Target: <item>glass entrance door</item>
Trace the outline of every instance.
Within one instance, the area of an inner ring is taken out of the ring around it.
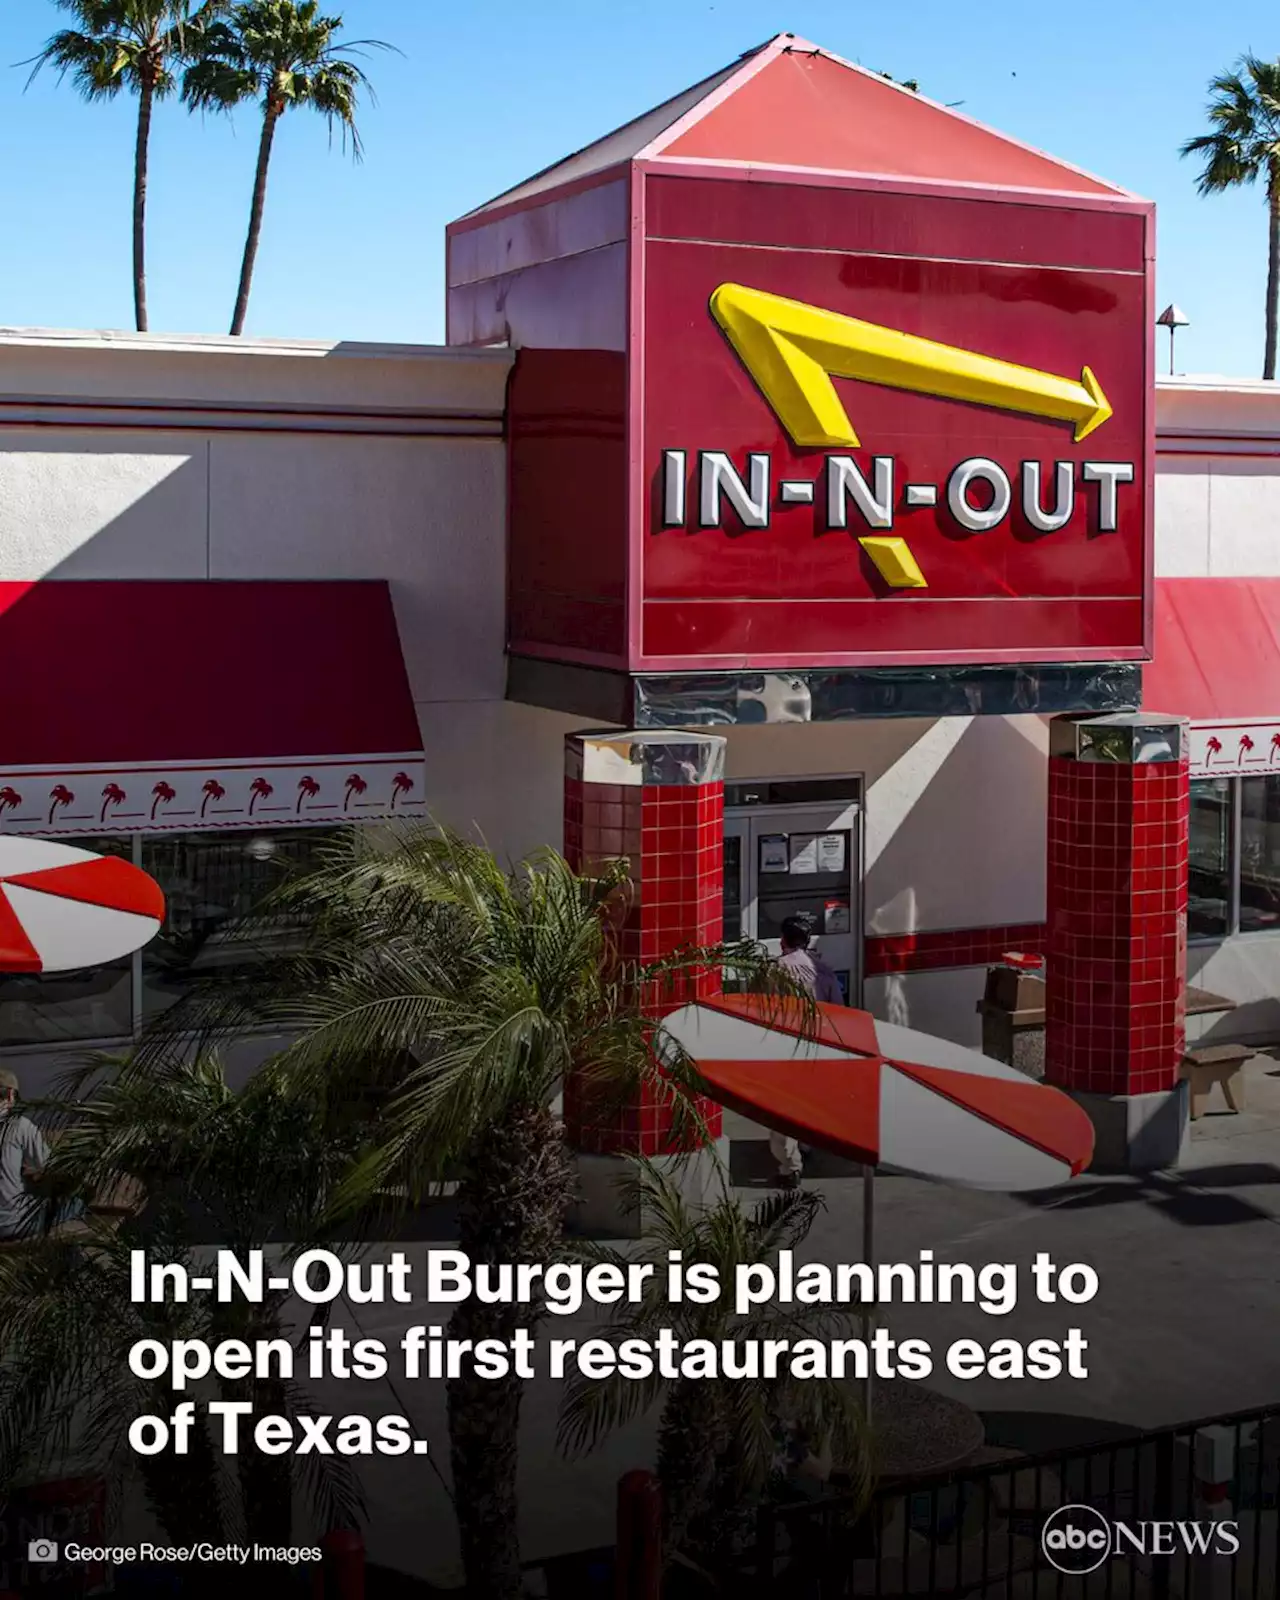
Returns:
[[[802,916],[811,928],[811,945],[836,973],[848,1004],[861,1003],[861,916],[859,896],[860,806],[856,800],[841,799],[819,804],[765,805],[726,811],[724,862],[724,938],[754,938],[772,957],[781,954],[780,925],[789,916]]]

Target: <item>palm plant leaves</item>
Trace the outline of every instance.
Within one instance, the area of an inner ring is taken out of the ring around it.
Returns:
[[[106,0],[54,0],[79,26],[55,32],[32,62],[31,81],[47,65],[63,77],[69,76],[87,100],[113,96],[125,88],[134,93],[147,89],[158,99],[170,95],[178,85],[174,66],[188,60],[201,44],[205,29],[220,8],[221,0]]]
[[[1204,156],[1204,166],[1197,185],[1203,195],[1254,181],[1260,176],[1271,178],[1271,166],[1280,158],[1280,64],[1246,56],[1236,72],[1216,76],[1209,85],[1211,98],[1207,111],[1212,131],[1184,142],[1181,154]]]
[[[287,1093],[270,1072],[256,1075],[242,1091],[233,1091],[216,1056],[173,1050],[150,1058],[145,1071],[133,1060],[94,1059],[72,1075],[66,1098],[54,1107],[61,1128],[46,1171],[56,1187],[82,1192],[111,1188],[128,1179],[145,1185],[150,1205],[117,1231],[91,1222],[87,1238],[50,1236],[0,1257],[0,1346],[7,1354],[0,1372],[0,1481],[10,1481],[21,1468],[59,1460],[71,1445],[108,1471],[140,1471],[151,1507],[170,1536],[185,1543],[251,1532],[271,1543],[288,1542],[291,1475],[288,1463],[243,1449],[237,1461],[238,1497],[199,1412],[189,1456],[137,1457],[127,1447],[128,1424],[140,1414],[169,1415],[174,1397],[164,1383],[132,1376],[123,1355],[140,1339],[250,1340],[280,1336],[283,1297],[274,1294],[261,1304],[198,1297],[188,1303],[133,1303],[130,1251],[145,1245],[152,1260],[191,1264],[193,1247],[208,1236],[239,1254],[265,1245],[277,1228],[288,1234],[294,1251],[327,1239],[328,1198],[352,1152],[352,1135],[327,1125],[320,1110]],[[361,1502],[350,1462],[337,1455],[298,1458],[298,1482],[310,1507],[328,1527],[357,1517]],[[218,1381],[221,1397],[249,1398],[258,1412],[312,1415],[310,1398],[292,1380]]]
[[[560,1445],[570,1456],[590,1452],[610,1433],[662,1404],[658,1465],[668,1500],[668,1539],[678,1544],[690,1524],[713,1511],[749,1504],[761,1494],[773,1473],[781,1430],[791,1429],[815,1448],[828,1450],[859,1484],[865,1477],[865,1424],[857,1386],[837,1380],[794,1379],[784,1371],[771,1379],[626,1379],[588,1380],[576,1374],[567,1385],[559,1427]],[[699,1338],[719,1342],[840,1338],[852,1325],[848,1314],[805,1306],[762,1305],[739,1317],[726,1293],[710,1303],[667,1299],[666,1270],[669,1255],[714,1266],[726,1291],[740,1265],[769,1261],[803,1243],[822,1201],[804,1190],[772,1196],[748,1211],[736,1204],[722,1175],[720,1201],[698,1212],[691,1208],[674,1181],[648,1161],[635,1162],[635,1200],[646,1208],[645,1248],[639,1258],[587,1243],[578,1252],[585,1259],[623,1265],[641,1258],[656,1266],[639,1304],[618,1302],[608,1318],[609,1338],[616,1345],[629,1338],[652,1340],[660,1329],[670,1327],[680,1345]]]
[[[476,843],[444,830],[404,824],[373,841],[357,833],[326,845],[319,869],[282,886],[259,912],[263,925],[307,930],[291,951],[269,940],[257,970],[231,986],[216,983],[163,1017],[164,1032],[144,1041],[128,1071],[145,1075],[169,1058],[173,1031],[205,1050],[249,1025],[286,1038],[262,1073],[282,1091],[317,1107],[318,1125],[358,1133],[362,1141],[326,1212],[331,1223],[353,1207],[413,1203],[445,1180],[456,1181],[460,1245],[476,1262],[545,1260],[562,1248],[562,1226],[573,1194],[572,1172],[552,1102],[570,1073],[600,1099],[643,1092],[670,1110],[676,1142],[699,1126],[697,1068],[660,1028],[664,988],[708,967],[726,964],[750,973],[762,963],[742,946],[685,951],[643,968],[621,960],[615,928],[627,894],[626,865],[580,876],[550,850],[510,869]],[[464,1561],[475,1592],[506,1597],[521,1592],[514,1506],[520,1384],[463,1377],[448,1383],[450,1443]],[[454,1336],[509,1338],[517,1325],[532,1325],[542,1310],[468,1302],[456,1307],[450,1326]]]
[[[508,870],[482,846],[448,831],[402,825],[378,848],[356,838],[326,846],[320,870],[281,887],[263,913],[309,929],[304,948],[262,962],[253,978],[230,989],[214,984],[165,1021],[209,1045],[248,1026],[291,1037],[271,1063],[281,1078],[337,1107],[379,1082],[385,1090],[378,1139],[352,1173],[343,1195],[352,1201],[394,1181],[414,1191],[449,1176],[481,1133],[521,1106],[547,1107],[572,1070],[605,1102],[648,1092],[671,1110],[674,1143],[686,1143],[699,1127],[697,1066],[673,1044],[654,1055],[661,1020],[637,999],[698,966],[759,967],[759,958],[737,946],[685,952],[646,967],[630,967],[619,960],[610,915],[627,888],[625,864],[593,876],[578,876],[552,851]],[[162,1037],[140,1052],[140,1061],[168,1049]]]
[[[258,101],[263,117],[249,224],[231,333],[239,335],[243,330],[261,230],[274,133],[279,118],[289,109],[308,106],[325,118],[331,138],[336,130],[357,161],[363,155],[356,118],[360,94],[373,98],[369,79],[356,58],[371,50],[391,49],[382,40],[337,41],[343,18],[321,14],[317,0],[242,0],[225,6],[203,35],[201,54],[183,76],[183,97],[192,108],[228,112],[244,102]]]
[[[324,1120],[320,1108],[287,1091],[272,1072],[257,1073],[241,1091],[229,1087],[221,1060],[211,1052],[188,1053],[172,1038],[141,1067],[134,1059],[98,1057],[66,1076],[63,1098],[51,1108],[60,1132],[46,1170],[55,1189],[102,1193],[126,1181],[140,1185],[158,1203],[171,1192],[180,1195],[187,1211],[197,1213],[200,1226],[230,1248],[255,1248],[274,1230],[316,1241],[329,1199],[357,1150],[355,1131],[336,1129]]]
[[[1269,62],[1250,55],[1243,58],[1236,71],[1216,76],[1209,84],[1211,98],[1207,109],[1210,131],[1184,142],[1180,154],[1203,159],[1196,187],[1203,196],[1263,180],[1270,213],[1268,272],[1265,309],[1266,335],[1263,378],[1276,377],[1278,301],[1280,297],[1280,62]]]

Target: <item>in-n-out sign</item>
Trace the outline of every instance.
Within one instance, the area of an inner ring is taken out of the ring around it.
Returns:
[[[1023,460],[1011,471],[991,457],[973,456],[958,462],[943,482],[896,483],[896,458],[877,454],[865,468],[852,454],[829,453],[817,478],[785,477],[774,485],[770,455],[751,451],[740,464],[725,450],[699,449],[692,484],[687,450],[663,450],[661,493],[663,527],[767,529],[774,507],[819,506],[827,530],[852,530],[890,587],[925,588],[928,583],[902,533],[909,530],[909,517],[898,530],[900,513],[942,505],[959,529],[977,534],[1000,528],[1017,504],[1030,529],[1047,535],[1067,526],[1085,499],[1091,527],[1101,533],[1117,531],[1121,486],[1135,482],[1135,464],[1123,461]],[[838,450],[861,443],[830,378],[839,376],[1069,423],[1078,442],[1110,419],[1113,410],[1089,366],[1077,380],[1032,369],[734,284],[722,284],[711,297],[711,312],[795,445]]]
[[[869,475],[852,455],[827,455],[819,480],[786,478],[777,484],[777,503],[784,506],[821,504],[827,529],[848,529],[851,510],[867,529],[892,530],[898,510],[937,506],[941,494],[951,516],[966,531],[983,532],[995,529],[1009,516],[1016,491],[1025,520],[1038,532],[1051,533],[1068,525],[1077,508],[1077,464],[1064,459],[1045,465],[1038,461],[1022,461],[1015,482],[1000,464],[986,457],[971,457],[958,463],[943,485],[907,483],[900,504],[895,487],[895,459],[891,456],[873,456]],[[742,472],[726,451],[697,451],[695,525],[707,529],[723,527],[732,515],[745,529],[768,527],[774,502],[770,455],[749,452]],[[1088,460],[1079,465],[1080,495],[1094,494],[1094,526],[1103,533],[1117,529],[1120,486],[1134,482],[1133,463]],[[663,527],[689,527],[689,453],[680,448],[663,451]]]

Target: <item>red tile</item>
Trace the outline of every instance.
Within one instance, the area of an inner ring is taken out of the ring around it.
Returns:
[[[1069,1086],[1113,1093],[1139,1093],[1172,1086],[1182,1051],[1181,1005],[1175,978],[1184,958],[1178,913],[1186,892],[1186,766],[1110,768],[1052,759],[1049,778],[1046,1061],[1050,1080]]]

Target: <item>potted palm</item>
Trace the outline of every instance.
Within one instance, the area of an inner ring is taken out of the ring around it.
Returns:
[[[657,1475],[662,1489],[665,1557],[698,1567],[718,1582],[731,1575],[737,1550],[749,1537],[753,1510],[769,1495],[797,1498],[800,1478],[821,1482],[837,1471],[847,1490],[865,1486],[867,1476],[864,1414],[859,1385],[850,1381],[780,1376],[766,1379],[685,1378],[645,1381],[572,1379],[566,1391],[560,1425],[561,1447],[572,1456],[592,1451],[609,1433],[658,1407]],[[639,1303],[618,1302],[606,1320],[610,1342],[653,1337],[660,1328],[670,1328],[682,1346],[691,1340],[726,1341],[844,1337],[854,1331],[851,1317],[808,1305],[766,1304],[738,1316],[728,1295],[704,1304],[687,1299],[671,1304],[665,1292],[666,1263],[674,1251],[685,1261],[711,1264],[723,1285],[732,1283],[739,1264],[775,1263],[779,1252],[801,1246],[823,1204],[819,1194],[801,1189],[774,1194],[748,1209],[737,1204],[724,1177],[718,1203],[695,1210],[667,1174],[640,1159],[634,1180],[653,1223],[640,1253],[624,1256],[604,1245],[584,1244],[580,1253],[591,1261],[651,1261],[656,1269],[647,1282],[651,1292]]]

